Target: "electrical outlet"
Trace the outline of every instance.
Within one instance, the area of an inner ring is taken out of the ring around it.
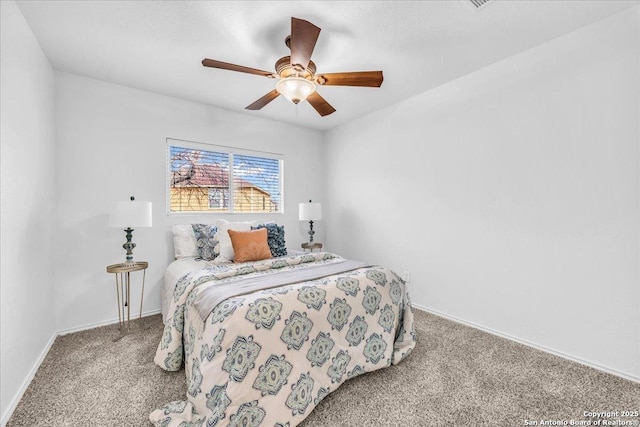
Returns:
[[[411,281],[411,273],[408,271],[403,271],[401,277],[406,283],[412,282]]]

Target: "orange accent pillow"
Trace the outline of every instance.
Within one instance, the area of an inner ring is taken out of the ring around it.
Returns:
[[[234,261],[239,263],[242,262],[255,261],[267,259],[272,257],[270,249],[268,245],[267,236],[267,228],[250,231],[240,231],[228,230],[234,252]]]

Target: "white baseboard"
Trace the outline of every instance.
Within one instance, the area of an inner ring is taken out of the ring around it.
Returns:
[[[415,308],[443,318],[475,328],[483,331],[539,350],[595,369],[604,372],[629,380],[633,382],[640,383],[640,377],[595,363],[588,361],[579,358],[526,340],[498,331],[492,329],[445,313],[416,304],[412,302],[412,306]]]
[[[1,427],[5,427],[34,377],[38,369],[45,358],[58,335],[55,331],[45,346],[38,358],[35,362],[16,394],[2,415],[0,423]]]
[[[97,322],[77,327],[70,328],[58,331],[57,334],[59,336],[86,330],[118,323],[119,322],[118,318],[108,320],[99,322]],[[161,309],[157,309],[141,313],[143,318],[145,317],[161,313]],[[132,321],[139,319],[137,315],[131,318]]]

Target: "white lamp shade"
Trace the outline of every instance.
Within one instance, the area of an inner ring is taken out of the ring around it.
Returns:
[[[299,203],[299,220],[311,221],[320,220],[322,219],[322,211],[320,203]]]
[[[144,201],[134,201],[127,201],[115,202],[112,207],[109,222],[109,227],[114,227],[125,228],[129,227],[133,228],[138,227],[152,227],[152,203]]]

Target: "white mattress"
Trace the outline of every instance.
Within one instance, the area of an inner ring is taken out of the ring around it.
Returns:
[[[194,257],[186,257],[173,261],[167,268],[164,275],[164,285],[161,292],[163,322],[166,321],[170,298],[172,298],[175,286],[178,280],[186,274],[192,271],[203,269],[214,265],[212,261],[198,260]]]

